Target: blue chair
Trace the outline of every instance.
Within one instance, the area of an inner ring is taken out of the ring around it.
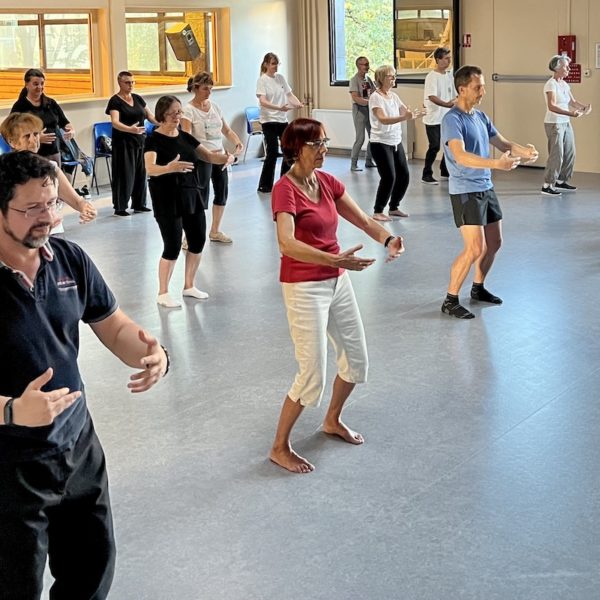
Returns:
[[[112,158],[112,152],[108,152],[104,149],[100,147],[100,142],[103,137],[109,138],[112,140],[112,122],[100,122],[93,125],[93,148],[94,152],[93,161],[93,174],[91,184],[92,188],[95,182],[96,193],[99,194],[98,183],[96,168],[96,163],[98,158],[104,158],[105,160],[110,183],[112,188],[111,160]]]
[[[145,119],[144,122],[145,131],[146,135],[150,135],[154,130],[157,126],[147,119]]]
[[[245,108],[245,115],[247,127],[248,140],[247,140],[245,148],[244,155],[242,162],[246,162],[246,156],[248,149],[250,139],[257,135],[261,135],[262,139],[264,153],[266,154],[265,142],[261,124],[259,118],[260,111],[257,106]]]
[[[11,152],[12,148],[10,146],[5,140],[1,134],[0,137],[0,155]]]

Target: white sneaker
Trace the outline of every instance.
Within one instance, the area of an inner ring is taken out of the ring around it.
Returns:
[[[197,299],[209,299],[209,294],[203,291],[199,290],[195,287],[191,287],[193,288],[184,289],[182,295],[185,297],[189,297]]]
[[[157,300],[158,305],[167,308],[181,308],[181,303],[173,298],[167,293],[158,295]]]

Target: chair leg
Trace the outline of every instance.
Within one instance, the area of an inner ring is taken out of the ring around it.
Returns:
[[[249,136],[245,147],[244,154],[242,162],[245,163],[246,161],[246,157],[250,140],[252,139],[252,136]]]
[[[73,188],[75,188],[75,184],[78,167],[80,165],[76,164],[73,172],[72,177],[71,184]]]
[[[93,162],[93,171],[92,175],[91,186],[94,187],[95,182],[96,194],[99,195],[98,182],[96,172],[96,157],[94,157]]]
[[[111,186],[111,190],[112,188],[112,178],[111,167],[110,165],[111,159],[108,158],[110,157],[106,157],[106,162],[109,179],[109,182]]]

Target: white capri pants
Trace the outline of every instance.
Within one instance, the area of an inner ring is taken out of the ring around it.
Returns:
[[[336,360],[339,378],[350,383],[362,383],[366,381],[368,368],[368,359],[364,329],[348,272],[344,272],[340,277],[325,280],[282,284],[290,332],[295,348],[295,355],[299,369],[288,395],[292,401],[299,401],[304,406],[319,406],[324,391],[327,361],[327,338],[330,339],[336,353]]]

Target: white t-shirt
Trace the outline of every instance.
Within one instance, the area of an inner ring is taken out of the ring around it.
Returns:
[[[263,73],[257,81],[256,96],[263,95],[270,104],[282,106],[288,103],[287,95],[292,91],[290,87],[283,76],[277,73],[273,78]],[[260,115],[259,120],[261,123],[270,122],[287,122],[287,113],[277,110],[270,109],[260,106]]]
[[[569,112],[569,103],[571,98],[570,85],[563,80],[557,80],[552,76],[546,83],[543,88],[544,98],[546,105],[546,113],[544,121],[546,123],[565,123],[570,121],[570,117],[566,115],[560,115],[551,111],[547,107],[547,97],[546,92],[554,92],[555,96],[555,104],[560,108]]]
[[[435,71],[430,71],[426,77],[424,87],[424,103],[427,113],[423,118],[423,123],[427,125],[439,125],[445,115],[450,109],[445,107],[438,106],[429,100],[429,96],[436,96],[442,100],[447,102],[454,99],[457,94],[454,86],[453,75],[450,71],[442,74]]]
[[[222,131],[223,123],[223,117],[221,109],[214,103],[210,102],[209,111],[204,111],[189,103],[183,109],[183,117],[191,122],[192,126],[191,133],[207,150],[214,151],[224,151]]]
[[[396,146],[401,142],[402,136],[401,123],[397,123],[389,125],[382,124],[372,110],[377,107],[382,109],[385,116],[390,117],[394,117],[399,116],[401,109],[406,106],[395,93],[389,92],[386,97],[377,90],[369,97],[369,115],[371,126],[370,142],[376,142]]]

